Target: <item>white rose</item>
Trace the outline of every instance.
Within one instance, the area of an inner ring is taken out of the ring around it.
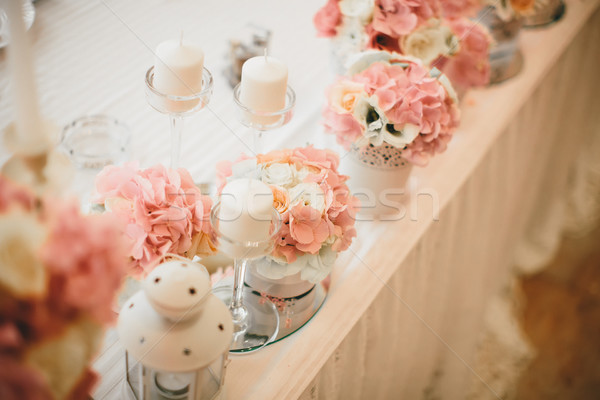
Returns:
[[[318,252],[320,253],[314,255],[310,254],[306,254],[307,261],[301,271],[301,278],[312,283],[317,283],[323,280],[330,274],[337,256],[337,252],[333,251],[330,246],[325,246]]]
[[[0,285],[11,292],[18,296],[38,296],[45,293],[47,280],[45,267],[39,258],[38,253],[39,247],[45,240],[47,233],[45,229],[36,219],[33,215],[17,212],[0,216],[0,264],[2,271],[0,275]]]
[[[286,163],[274,163],[269,165],[262,168],[261,175],[261,179],[264,183],[271,184],[284,187],[287,187],[293,184],[295,180],[296,168]]]
[[[341,0],[338,4],[342,14],[349,17],[357,17],[366,22],[370,19],[373,13],[374,5],[374,0]]]
[[[452,33],[448,26],[440,26],[439,21],[432,21],[428,26],[424,26],[409,34],[400,39],[400,45],[404,53],[422,60],[424,64],[428,65],[437,58],[442,55],[448,55],[456,52],[457,44],[457,39]]]
[[[300,204],[311,207],[321,213],[325,212],[325,194],[319,185],[314,182],[308,182],[304,183],[301,183],[290,189],[290,203],[291,207]]]

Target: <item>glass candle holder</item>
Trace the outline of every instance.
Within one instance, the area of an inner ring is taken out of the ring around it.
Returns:
[[[296,95],[293,89],[289,86],[287,86],[285,103],[285,107],[279,111],[271,112],[267,112],[255,110],[243,104],[240,99],[241,86],[239,83],[234,89],[234,100],[240,112],[239,117],[240,121],[243,125],[252,129],[254,138],[254,151],[256,154],[263,152],[263,132],[278,128],[286,124],[291,120],[296,101]]]
[[[146,98],[151,107],[160,112],[169,115],[171,136],[171,155],[170,164],[171,168],[177,168],[180,162],[181,144],[184,122],[183,118],[194,114],[203,109],[209,102],[212,96],[213,88],[213,78],[211,73],[205,68],[203,69],[202,82],[202,91],[188,96],[180,96],[163,93],[154,87],[154,67],[150,67],[147,72],[145,80],[146,84]]]
[[[218,247],[220,251],[234,258],[234,279],[233,286],[221,286],[214,289],[213,293],[223,301],[228,306],[231,313],[234,327],[234,338],[229,352],[236,353],[245,353],[259,350],[278,337],[279,325],[279,315],[275,305],[270,301],[252,295],[252,290],[244,285],[247,266],[250,260],[264,257],[272,251],[282,223],[280,214],[273,208],[271,215],[271,234],[269,238],[263,241],[252,241],[242,242],[232,239],[225,235],[219,230],[220,216],[220,202],[216,202],[211,211],[211,223],[217,235]]]
[[[95,177],[105,166],[122,164],[130,158],[130,145],[131,135],[128,127],[112,117],[104,115],[93,115],[79,118],[63,128],[59,149],[67,154],[76,169],[74,180],[72,187],[73,191],[80,196],[84,211],[86,211],[89,204],[89,197],[93,189]]]

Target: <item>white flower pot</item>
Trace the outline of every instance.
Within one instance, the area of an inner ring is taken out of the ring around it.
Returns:
[[[402,209],[401,205],[407,194],[406,185],[412,170],[412,164],[401,157],[402,150],[389,145],[385,144],[377,147],[369,145],[359,149],[354,149],[341,159],[340,171],[351,178],[346,182],[353,194],[361,200],[360,215],[369,216],[377,218],[399,214]]]
[[[323,303],[327,293],[328,285],[322,282],[315,284],[300,278],[301,272],[278,279],[268,278],[260,274],[257,269],[256,263],[250,262],[246,271],[245,284],[253,290],[254,295],[260,296],[270,300],[275,304],[278,310],[280,318],[280,326],[277,340],[284,338],[299,329],[311,319],[320,308]],[[328,277],[324,281],[328,282]]]

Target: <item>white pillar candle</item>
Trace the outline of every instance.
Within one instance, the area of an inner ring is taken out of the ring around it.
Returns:
[[[258,56],[249,59],[245,62],[242,68],[240,92],[240,102],[246,107],[255,111],[264,112],[276,112],[282,110],[286,104],[286,97],[288,74],[288,68],[283,62],[275,58],[268,56]],[[262,123],[266,124],[276,122],[279,117],[255,117],[254,121],[258,123]]]
[[[36,155],[46,151],[50,145],[49,136],[41,115],[37,94],[34,71],[34,65],[30,41],[27,35],[23,18],[23,3],[19,0],[11,0],[3,2],[9,23],[10,39],[8,47],[8,63],[12,78],[11,82],[16,118],[15,125],[16,129],[11,131],[7,141],[12,151],[16,151],[20,154]]]
[[[202,87],[202,78],[204,59],[204,54],[201,48],[194,44],[184,40],[169,40],[159,44],[155,51],[156,59],[155,59],[153,84],[156,89],[162,93],[177,96],[191,96],[201,91]]]
[[[219,213],[219,231],[227,237],[239,242],[252,242],[265,241],[269,239],[273,212],[273,195],[270,187],[257,179],[238,179],[230,182],[223,188]]]

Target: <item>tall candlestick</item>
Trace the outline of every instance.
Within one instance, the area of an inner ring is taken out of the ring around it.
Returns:
[[[15,124],[16,130],[11,132],[7,138],[8,143],[12,150],[24,155],[39,155],[50,147],[50,139],[44,125],[39,106],[35,80],[33,60],[30,41],[27,35],[23,19],[22,0],[9,0],[3,2],[9,23],[10,41],[7,49],[8,53],[8,63],[12,78],[12,89],[16,118]]]
[[[246,107],[255,111],[270,113],[277,112],[285,108],[286,102],[286,97],[288,73],[288,68],[282,61],[266,55],[249,58],[244,64],[242,68],[240,95],[240,102]],[[271,122],[276,122],[279,117],[275,116],[268,117],[254,116],[258,123],[267,124]]]
[[[226,237],[242,243],[249,242],[261,242],[269,239],[272,219],[273,201],[273,195],[270,187],[257,179],[238,179],[228,183],[223,189],[221,196],[221,202],[219,218],[219,229]]]
[[[159,91],[165,94],[177,96],[191,96],[201,91],[202,87],[202,77],[204,61],[204,53],[200,47],[190,42],[184,40],[181,36],[179,40],[170,40],[160,43],[156,49],[156,57],[154,69],[154,87]]]

